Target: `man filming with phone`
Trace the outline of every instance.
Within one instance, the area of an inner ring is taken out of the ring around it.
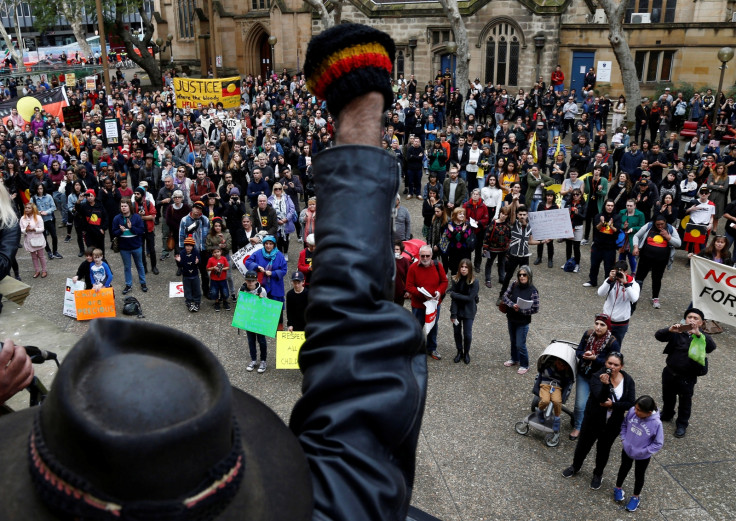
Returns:
[[[603,313],[611,317],[611,333],[618,341],[621,348],[623,340],[628,330],[630,318],[640,294],[640,286],[631,275],[627,274],[628,266],[626,260],[619,260],[610,271],[608,278],[598,287],[598,295],[605,298]]]

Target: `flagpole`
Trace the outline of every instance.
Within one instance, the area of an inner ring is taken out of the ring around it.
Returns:
[[[100,38],[102,64],[103,68],[103,78],[106,91],[106,97],[112,94],[109,77],[109,70],[108,59],[106,49],[106,44],[103,13],[101,0],[96,0],[96,11],[98,22],[98,30]],[[105,103],[107,103],[107,99],[104,99]]]

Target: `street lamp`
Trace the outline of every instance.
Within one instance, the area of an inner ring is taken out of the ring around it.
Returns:
[[[275,73],[275,45],[277,44],[278,40],[276,36],[273,35],[268,38],[268,42],[270,46],[271,50],[271,69],[272,73]]]
[[[715,100],[711,122],[711,130],[715,129],[717,117],[719,110],[719,98],[723,83],[725,71],[727,67],[727,63],[734,57],[734,49],[730,47],[724,47],[719,50],[717,55],[718,59],[721,63],[720,71],[721,70],[719,83],[717,91],[715,95]]]
[[[451,67],[450,65],[451,70],[451,74],[453,78],[453,81],[451,87],[454,85],[455,73],[455,56],[458,50],[458,46],[456,42],[450,41],[445,45],[446,52],[450,55]],[[449,92],[447,94],[449,97]]]
[[[169,33],[166,37],[166,42],[159,36],[155,41],[158,48],[160,62],[163,66],[163,54],[167,48],[171,49],[171,61],[173,61],[173,45],[172,47],[173,34]]]
[[[541,33],[537,33],[533,38],[536,51],[536,76],[535,81],[539,78],[540,74],[541,63],[541,59],[542,51],[545,45],[546,41],[545,35]]]

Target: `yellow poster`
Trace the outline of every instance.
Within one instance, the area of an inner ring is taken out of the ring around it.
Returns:
[[[305,333],[295,331],[291,332],[285,331],[278,331],[276,338],[276,369],[299,369],[298,361],[298,357],[301,347],[305,340]]]
[[[218,102],[222,103],[225,109],[236,108],[240,106],[241,96],[241,80],[238,76],[218,79],[206,79],[174,78],[173,80],[176,97],[176,104],[177,108],[195,108],[200,104],[207,106],[211,103],[217,104]]]
[[[66,86],[71,87],[73,87],[72,88],[76,86],[76,74],[74,73],[67,73],[65,78],[65,82]]]

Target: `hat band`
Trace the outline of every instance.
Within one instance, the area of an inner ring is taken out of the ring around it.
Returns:
[[[29,462],[33,484],[47,506],[53,510],[81,519],[156,521],[162,519],[169,521],[208,521],[216,518],[235,496],[244,476],[245,460],[237,421],[233,417],[233,445],[229,454],[208,471],[209,479],[180,499],[157,501],[144,500],[123,502],[97,490],[85,479],[66,468],[47,450],[40,428],[39,415],[36,415],[29,443]]]

